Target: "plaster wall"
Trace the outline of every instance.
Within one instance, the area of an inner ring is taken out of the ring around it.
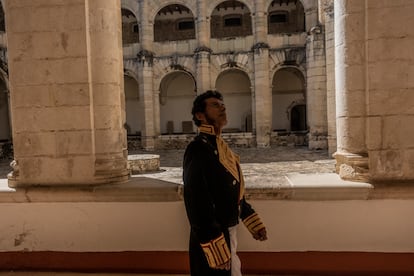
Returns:
[[[187,251],[189,228],[182,200],[171,202],[108,202],[26,203],[0,203],[1,210],[8,216],[0,216],[0,230],[2,234],[0,241],[0,251],[54,251],[77,252],[160,251]],[[414,209],[414,200],[373,200],[311,201],[257,200],[251,200],[252,204],[261,216],[268,228],[269,240],[265,242],[258,242],[251,238],[244,226],[239,226],[239,251],[279,252],[290,251],[383,252],[414,252],[414,241],[411,237],[414,230],[414,221],[409,219]]]

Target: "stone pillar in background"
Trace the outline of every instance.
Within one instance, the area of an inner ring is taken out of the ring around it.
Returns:
[[[210,48],[210,21],[206,11],[206,0],[197,0],[197,15],[196,30],[197,34],[196,34],[198,46],[195,52],[196,70],[197,95],[215,87],[211,84],[210,69],[210,57],[212,52]]]
[[[253,102],[255,105],[255,113],[256,139],[257,147],[269,147],[270,145],[272,118],[272,94],[269,82],[269,49],[266,47],[256,47],[254,50],[254,66],[255,70],[254,79],[254,91],[252,94],[254,95]]]
[[[126,139],[123,87],[123,66],[121,32],[120,4],[118,0],[84,0],[48,1],[33,0],[29,1],[6,1],[6,21],[8,40],[9,72],[15,165],[14,170],[9,176],[9,185],[13,187],[27,185],[89,185],[124,181],[128,179]]]
[[[327,86],[326,84],[327,94],[327,129],[328,151],[330,156],[335,153],[337,149],[336,128],[336,119],[335,86],[335,67],[334,58],[335,54],[334,35],[334,0],[319,0],[320,16],[320,20],[325,31],[326,74]]]
[[[268,7],[266,1],[262,0],[255,0],[254,3],[254,10],[255,8],[253,19],[253,24],[255,40],[256,43],[267,43],[268,29],[268,18],[267,9]]]
[[[141,99],[144,118],[143,117],[144,126],[143,124],[141,135],[142,147],[147,150],[155,150],[155,138],[156,134],[154,110],[154,106],[159,104],[159,101],[155,102],[154,99],[156,94],[153,83],[153,60],[154,56],[153,47],[153,23],[149,17],[149,1],[140,1],[139,5],[141,23],[140,38],[141,49],[137,56],[138,66],[139,83],[140,99]]]
[[[257,147],[269,147],[270,143],[272,128],[272,93],[270,85],[269,51],[269,47],[267,43],[267,16],[265,16],[267,8],[263,0],[255,1],[255,10],[254,23],[255,45],[253,46],[254,62],[254,90],[252,93],[253,98],[251,102],[255,105],[252,111],[255,111],[255,130]]]
[[[325,36],[323,28],[317,20],[313,22],[307,20],[308,35],[307,42],[307,91],[306,95],[307,109],[307,117],[309,132],[309,149],[327,149],[327,113],[326,90],[326,67],[325,44]],[[311,9],[306,11],[306,17],[309,18],[313,16],[309,15],[317,12]]]
[[[335,78],[336,100],[337,130],[337,151],[335,154],[337,171],[343,179],[357,181],[368,181],[368,163],[366,143],[366,76],[366,50],[365,1],[347,1],[341,0],[335,2],[334,10],[335,14]]]

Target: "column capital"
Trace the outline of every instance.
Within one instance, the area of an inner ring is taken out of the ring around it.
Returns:
[[[139,51],[137,55],[137,61],[142,62],[140,63],[144,63],[147,62],[150,67],[153,63],[155,53],[151,51],[143,49],[144,50]]]

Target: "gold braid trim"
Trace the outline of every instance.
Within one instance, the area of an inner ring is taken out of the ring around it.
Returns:
[[[203,124],[199,126],[199,132],[200,132],[212,135],[216,135],[215,132],[214,127],[211,125],[210,125]]]
[[[253,213],[253,214],[243,220],[244,225],[246,226],[250,233],[254,235],[255,234],[259,232],[260,230],[265,228],[265,226],[261,220],[257,213]]]
[[[215,268],[226,263],[230,260],[231,256],[230,250],[225,240],[224,234],[221,234],[218,238],[214,239],[207,243],[201,243],[201,246],[207,259],[208,263],[211,268]]]
[[[217,150],[218,150],[219,158],[220,163],[229,171],[238,182],[240,182],[240,174],[239,169],[240,161],[240,157],[232,151],[226,142],[220,136],[215,134],[214,126],[210,125],[203,124],[198,127],[200,132],[216,136]]]
[[[227,144],[221,137],[217,136],[216,138],[218,151],[219,155],[219,160],[222,165],[229,171],[238,182],[240,182],[240,177],[239,170],[238,168],[240,163],[240,159],[238,155],[233,152]]]

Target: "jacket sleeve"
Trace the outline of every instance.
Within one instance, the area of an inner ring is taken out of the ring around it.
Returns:
[[[244,197],[243,197],[240,203],[240,210],[241,208],[240,217],[244,224],[251,234],[254,235],[256,234],[263,229],[265,229],[265,225],[264,224],[259,216],[252,207],[245,199]]]
[[[211,163],[214,162],[214,157],[209,148],[200,141],[196,141],[189,144],[184,155],[183,167],[184,199],[187,215],[192,228],[199,240],[210,267],[216,267],[229,261],[230,259],[230,250],[227,244],[223,233],[219,224],[216,219],[214,207],[215,203],[209,186],[208,175],[211,171]]]

